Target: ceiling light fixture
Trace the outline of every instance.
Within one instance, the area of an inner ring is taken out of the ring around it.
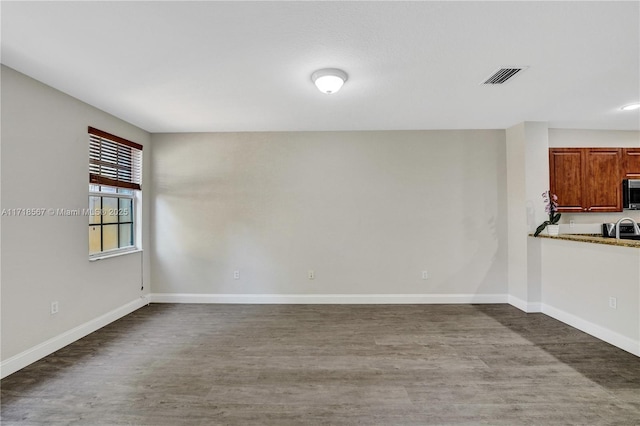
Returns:
[[[320,91],[326,94],[333,94],[340,90],[340,89],[347,80],[348,76],[343,70],[328,68],[326,69],[321,69],[316,71],[311,75],[311,79]]]
[[[621,110],[626,111],[636,110],[636,109],[640,108],[640,103],[634,103],[621,107]]]

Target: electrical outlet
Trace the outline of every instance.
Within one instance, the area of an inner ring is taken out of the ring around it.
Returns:
[[[237,280],[238,279],[240,278],[240,271],[238,270],[234,270],[233,274],[233,278]]]
[[[57,314],[59,310],[59,306],[57,301],[53,301],[55,302],[51,302],[50,312],[53,316],[53,314]]]
[[[613,309],[617,309],[617,298],[615,297],[609,297],[609,307]]]
[[[311,280],[315,279],[315,274],[314,270],[309,270],[308,273],[308,279]]]
[[[422,273],[422,279],[424,280],[428,279],[428,272],[427,270],[423,270]]]

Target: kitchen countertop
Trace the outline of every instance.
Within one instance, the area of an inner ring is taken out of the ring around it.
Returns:
[[[543,238],[564,240],[580,242],[592,243],[618,246],[640,248],[640,240],[633,240],[610,238],[606,238],[596,234],[561,234],[557,236],[551,236],[540,233],[537,238]],[[529,236],[533,237],[532,232]]]

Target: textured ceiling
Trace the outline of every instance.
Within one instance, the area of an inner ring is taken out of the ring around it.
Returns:
[[[618,107],[640,99],[640,3],[636,2],[121,2],[2,2],[2,63],[151,132],[333,130],[506,128],[523,121],[548,121],[551,127],[640,130],[640,111],[622,113]],[[350,77],[340,93],[328,96],[317,91],[310,80],[311,72],[324,67],[342,68]],[[499,67],[515,65],[531,67],[503,86],[485,86],[478,84]]]

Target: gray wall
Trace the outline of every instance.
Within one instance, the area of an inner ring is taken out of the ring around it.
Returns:
[[[88,259],[88,220],[87,216],[65,217],[61,216],[17,217],[3,216],[1,220],[1,284],[2,360],[9,358],[120,307],[139,298],[143,256],[138,253],[90,263]],[[55,208],[80,209],[88,207],[88,143],[87,126],[92,126],[145,145],[144,191],[149,183],[148,159],[150,155],[149,134],[118,119],[2,65],[1,74],[2,91],[1,204],[2,209],[25,208]],[[143,229],[143,244],[148,243],[148,197],[144,192],[143,201],[144,221],[147,225]],[[59,314],[50,315],[51,301],[59,301]],[[149,260],[145,257],[145,279],[149,277]]]
[[[500,130],[461,131],[302,132],[285,133],[153,134],[152,178],[153,293],[224,294],[507,294],[506,182],[505,132]],[[307,280],[307,270],[316,270],[316,280]],[[421,270],[429,270],[429,280],[421,280]],[[233,270],[241,270],[240,280],[233,280]]]

